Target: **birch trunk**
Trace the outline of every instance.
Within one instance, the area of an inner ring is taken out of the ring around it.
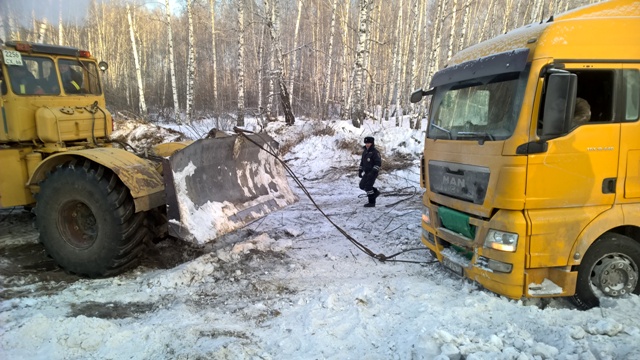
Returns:
[[[501,32],[501,34],[503,34],[507,32],[509,28],[508,25],[513,9],[513,0],[506,0],[505,9],[505,15]]]
[[[59,12],[58,15],[58,45],[63,46],[64,44],[64,34],[63,30],[62,11],[62,0],[59,0],[58,3]]]
[[[353,108],[351,112],[352,124],[354,127],[359,128],[364,120],[365,116],[364,111],[364,101],[362,92],[363,72],[363,67],[366,50],[366,43],[368,39],[368,15],[370,0],[360,0],[359,5],[360,9],[359,14],[359,28],[358,32],[359,38],[356,51],[356,58],[354,64],[354,71],[353,94],[354,98],[353,103]]]
[[[348,26],[350,6],[350,1],[344,2],[345,8],[342,25],[342,38],[343,46],[342,69],[341,86],[342,84],[341,95],[341,119],[345,120],[349,117],[350,109],[348,91],[348,72],[346,64],[348,63],[348,52],[345,50],[348,48],[349,42],[347,34],[348,34]]]
[[[45,18],[43,18],[39,25],[38,36],[37,42],[40,43],[44,43],[45,36],[47,27],[47,19]]]
[[[459,51],[466,47],[466,43],[468,42],[467,37],[467,28],[469,23],[470,9],[471,4],[464,4],[464,11],[462,21],[462,27],[460,37],[458,42],[457,51]],[[506,24],[508,19],[505,17],[504,23],[506,27]],[[506,1],[510,1],[512,0],[508,0]]]
[[[435,72],[439,67],[439,59],[441,39],[441,31],[444,20],[443,7],[443,2],[446,0],[437,0],[436,18],[432,35],[431,50],[429,58],[429,64],[428,79],[430,83],[430,81]]]
[[[449,42],[447,56],[447,60],[451,59],[453,52],[454,44],[453,46],[454,40],[456,27],[456,23],[457,11],[458,0],[453,0],[453,9],[451,14],[450,25]]]
[[[479,42],[485,40],[485,34],[489,25],[489,19],[492,9],[493,11],[495,0],[489,0],[489,5],[486,12],[483,24],[480,31],[480,35],[476,42]]]
[[[399,60],[400,46],[399,48],[400,43],[402,19],[403,6],[403,0],[399,0],[398,13],[396,24],[395,35],[395,39],[392,57],[392,72],[390,81],[393,85],[391,91],[389,91],[389,95],[387,109],[385,113],[385,120],[389,120],[390,113],[393,100],[398,98],[399,88],[400,85],[398,76],[399,72]],[[396,104],[396,112],[398,108],[397,101]]]
[[[169,63],[171,82],[171,86],[173,99],[174,115],[174,121],[178,124],[182,123],[180,111],[177,86],[176,81],[174,51],[173,36],[171,20],[171,13],[170,2],[169,0],[165,0],[166,19],[168,30],[168,39]]]
[[[419,0],[413,0],[412,11],[412,19],[411,42],[410,48],[412,49],[411,65],[410,86],[414,89],[418,89],[418,83],[417,85],[418,77],[417,61],[418,39],[419,11]],[[414,103],[411,106],[413,114],[410,120],[410,128],[415,128],[416,121],[418,116],[418,112]]]
[[[291,55],[291,62],[289,78],[289,92],[291,95],[293,97],[294,87],[294,80],[297,68],[298,51],[296,50],[298,46],[299,36],[299,31],[301,19],[302,5],[302,0],[298,0],[297,14],[297,18],[295,28],[293,46],[294,51]],[[291,106],[293,106],[293,98],[290,98],[291,102]]]
[[[217,67],[216,44],[215,17],[215,0],[209,0],[210,9],[211,17],[211,23],[212,45],[212,71],[213,103],[214,109],[217,113],[219,111],[218,106],[218,96],[217,73]]]
[[[335,31],[335,23],[337,12],[337,4],[338,0],[332,0],[332,13],[330,29],[329,42],[329,46],[327,56],[327,60],[325,69],[324,84],[324,91],[322,111],[322,119],[325,120],[330,113],[330,106],[329,99],[331,83],[331,73],[332,61],[333,47]]]
[[[245,91],[244,86],[244,44],[245,40],[244,13],[244,6],[243,0],[237,0],[238,12],[238,70],[237,68],[238,74],[237,84],[238,96],[237,121],[237,126],[242,127],[245,125],[244,120],[245,111],[244,96]]]
[[[187,76],[187,88],[186,111],[187,122],[191,123],[193,116],[194,91],[195,69],[195,45],[193,25],[193,15],[192,0],[187,0],[188,35],[188,53]]]
[[[141,70],[138,56],[136,43],[135,38],[135,32],[133,26],[132,14],[129,3],[126,7],[130,36],[132,45],[132,49],[134,60],[135,67],[136,71],[136,77],[138,86],[139,104],[139,110],[142,115],[146,115],[147,111],[144,95],[144,91]]]
[[[289,94],[286,86],[282,54],[282,48],[280,40],[279,25],[279,19],[278,4],[277,0],[273,0],[270,15],[270,21],[267,23],[270,29],[272,44],[274,51],[274,63],[275,67],[273,71],[275,84],[278,88],[279,97],[285,119],[285,123],[288,125],[294,125],[295,119],[291,108]],[[269,0],[265,0],[265,8],[267,8],[269,4]]]

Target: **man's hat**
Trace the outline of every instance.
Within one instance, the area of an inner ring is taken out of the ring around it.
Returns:
[[[369,143],[373,144],[374,142],[374,137],[373,137],[368,136],[364,138],[364,144]]]

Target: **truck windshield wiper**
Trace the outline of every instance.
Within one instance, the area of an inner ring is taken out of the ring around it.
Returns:
[[[452,140],[452,136],[451,131],[447,129],[437,125],[433,123],[430,123],[430,126],[435,128],[447,134],[449,140]]]
[[[479,143],[481,146],[484,142],[484,141],[488,139],[492,141],[496,141],[493,135],[487,132],[458,132],[457,135],[458,137],[462,137],[479,138]]]

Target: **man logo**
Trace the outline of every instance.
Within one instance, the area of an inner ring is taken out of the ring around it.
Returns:
[[[453,189],[453,188],[462,189],[466,187],[465,179],[463,178],[449,177],[451,176],[444,175],[443,178],[443,184],[448,186]]]

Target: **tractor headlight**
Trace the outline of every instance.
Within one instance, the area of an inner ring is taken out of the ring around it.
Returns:
[[[514,252],[517,246],[518,234],[510,233],[492,229],[490,229],[487,234],[485,238],[484,246],[490,248],[503,251]]]
[[[424,206],[423,207],[422,216],[422,220],[425,224],[430,225],[431,225],[430,215],[430,211],[428,207]]]

